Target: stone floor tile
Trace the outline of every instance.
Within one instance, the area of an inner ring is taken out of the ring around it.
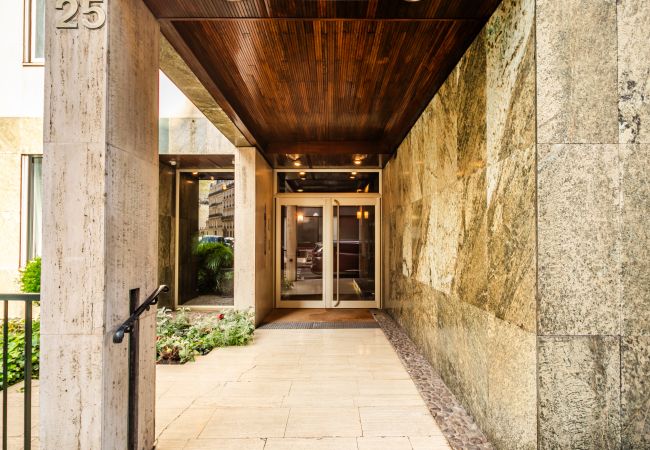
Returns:
[[[359,418],[359,412],[357,408],[314,407],[310,408],[306,407],[292,408],[291,409],[285,435],[287,437],[354,437],[361,436],[361,424]]]
[[[283,437],[287,423],[289,412],[289,408],[265,407],[229,407],[225,408],[217,408],[200,435],[199,438],[250,438]]]
[[[273,439],[268,439],[264,450],[357,450],[357,447],[355,438],[289,438]]]
[[[451,448],[444,436],[415,437],[411,436],[409,439],[413,450],[451,450]]]
[[[197,439],[189,441],[183,450],[263,450],[265,445],[265,440],[258,438],[243,438],[241,439]],[[160,450],[157,447],[156,450]]]
[[[359,437],[357,441],[358,450],[411,450],[412,448],[408,437]]]

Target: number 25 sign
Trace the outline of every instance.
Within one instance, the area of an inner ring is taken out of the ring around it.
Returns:
[[[85,27],[89,29],[97,29],[102,27],[106,21],[106,14],[103,8],[104,0],[56,0],[56,9],[61,11],[56,20],[56,28],[63,29],[77,29],[79,21]]]

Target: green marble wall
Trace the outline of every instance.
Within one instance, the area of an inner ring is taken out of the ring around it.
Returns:
[[[534,448],[536,444],[536,336],[535,127],[534,0],[505,0],[484,28],[419,119],[383,173],[385,285],[384,305],[425,353],[444,380],[498,448]]]
[[[650,249],[650,73],[650,2],[643,0],[537,0],[536,27],[537,31],[538,239],[539,290],[538,327],[539,447],[546,449],[566,448],[623,449],[650,448]]]

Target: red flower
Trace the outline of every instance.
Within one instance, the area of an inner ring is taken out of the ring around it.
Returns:
[[[218,317],[219,321],[220,320],[224,319],[225,315],[223,314],[219,314]]]

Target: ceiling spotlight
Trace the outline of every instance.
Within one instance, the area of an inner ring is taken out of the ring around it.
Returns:
[[[297,189],[297,192],[301,193],[302,192],[305,190],[301,189]]]
[[[355,159],[354,162],[355,165],[361,165],[362,163],[362,161],[358,159]]]
[[[170,165],[175,166],[177,164],[175,160],[171,160],[170,163]]]
[[[196,176],[197,174],[198,176],[198,172],[194,171],[196,172],[192,172],[192,175]]]
[[[356,171],[352,171],[351,174],[352,175],[357,175],[357,172]]]
[[[352,180],[356,179],[355,178],[354,174],[353,176],[352,174],[349,178]]]
[[[299,167],[301,166],[301,162],[298,160],[297,160],[293,162],[293,164],[295,167]]]
[[[300,176],[305,176],[306,174],[306,172],[302,171],[300,172],[299,173]]]

